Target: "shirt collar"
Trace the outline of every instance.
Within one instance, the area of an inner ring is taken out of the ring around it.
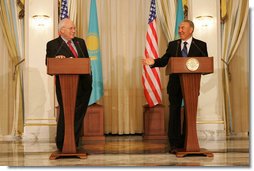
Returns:
[[[193,37],[191,36],[190,38],[185,41],[182,40],[182,44],[185,42],[187,42],[189,46],[191,44]]]
[[[68,40],[67,40],[61,36],[61,37],[65,42],[67,45]],[[72,39],[71,41],[70,39],[71,43],[73,43]]]

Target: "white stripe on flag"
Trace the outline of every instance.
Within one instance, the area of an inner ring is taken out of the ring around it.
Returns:
[[[147,80],[145,76],[143,77],[144,79],[144,85],[146,90],[154,103],[155,103],[155,100],[157,103],[157,100],[154,94],[154,92],[153,92],[151,87],[150,86],[150,85]]]
[[[148,102],[150,107],[152,107],[157,104],[161,102],[162,96],[161,92],[160,73],[159,68],[155,68],[151,69],[150,66],[144,66],[142,71],[143,71],[142,75],[144,90],[147,102]],[[145,52],[145,58],[150,58],[157,59],[158,57],[158,42],[156,26],[156,21],[155,23],[156,15],[156,5],[155,0],[151,0],[150,11],[148,27],[146,35]]]
[[[150,79],[151,79],[153,84],[155,88],[159,95],[160,93],[161,95],[160,91],[157,91],[161,89],[160,88],[158,82],[158,81],[155,77],[153,73],[151,68],[149,66],[145,66],[148,73],[150,77]],[[156,68],[156,72],[157,72],[159,76],[160,74],[158,72],[158,70],[160,69]]]

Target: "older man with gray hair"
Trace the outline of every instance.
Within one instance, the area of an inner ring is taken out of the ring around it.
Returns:
[[[76,29],[74,23],[69,19],[67,18],[60,21],[58,29],[59,33],[59,37],[55,39],[48,42],[46,48],[46,62],[48,58],[89,58],[87,48],[84,40],[75,36]],[[91,75],[87,74],[85,75],[80,75],[79,77],[78,90],[76,100],[75,114],[74,123],[74,128],[76,147],[78,147],[80,134],[82,127],[83,121],[87,108],[92,89],[92,79]],[[59,151],[62,151],[64,138],[64,115],[63,104],[60,85],[59,77],[56,75],[55,85],[56,83],[56,94],[60,109],[60,113],[58,118],[57,127],[56,144]]]

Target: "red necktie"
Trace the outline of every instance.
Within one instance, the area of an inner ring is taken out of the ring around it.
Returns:
[[[68,41],[67,43],[69,47],[75,58],[78,58],[78,56],[76,52],[71,43],[71,41]]]

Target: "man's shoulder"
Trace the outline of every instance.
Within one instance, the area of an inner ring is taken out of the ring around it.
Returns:
[[[203,41],[198,39],[193,38],[193,40],[191,40],[198,44],[205,44],[207,43]]]
[[[84,39],[78,37],[74,37],[73,40],[74,41],[84,41]]]
[[[175,40],[171,41],[170,40],[169,45],[173,45],[171,46],[176,45],[181,43],[181,40],[179,39]]]
[[[179,39],[175,40],[173,40],[168,43],[176,44],[174,43],[177,43],[182,41]]]
[[[56,38],[47,42],[47,44],[53,44],[60,41],[64,41],[59,37]]]

